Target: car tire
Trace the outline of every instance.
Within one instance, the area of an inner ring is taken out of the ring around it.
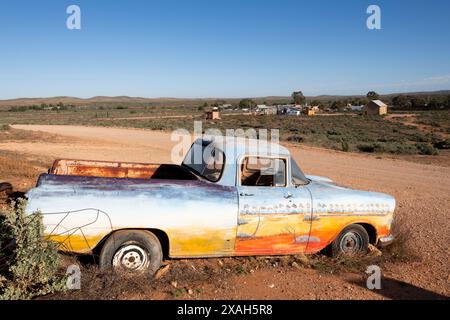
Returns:
[[[163,255],[161,245],[157,237],[149,231],[141,230],[124,230],[115,232],[107,239],[102,248],[100,254],[100,259],[99,263],[101,270],[111,270],[133,274],[145,274],[151,277],[161,266]]]
[[[366,254],[368,252],[369,240],[369,236],[365,228],[360,225],[356,224],[352,224],[343,229],[336,239],[331,243],[329,252],[330,252],[332,257],[349,257]]]

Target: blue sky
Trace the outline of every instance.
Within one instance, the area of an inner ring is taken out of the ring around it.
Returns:
[[[305,95],[336,94],[364,94],[371,89],[381,93],[450,89],[450,1],[381,1],[377,0],[333,1],[270,1],[266,0],[150,1],[49,0],[45,1],[0,0],[0,99],[65,95],[84,97],[100,95],[122,95],[152,97],[245,97],[279,95],[288,95],[295,90],[302,90]],[[66,8],[73,3],[81,8],[81,30],[67,30],[66,25]],[[367,8],[371,3],[381,7],[381,30],[370,30],[366,28]]]

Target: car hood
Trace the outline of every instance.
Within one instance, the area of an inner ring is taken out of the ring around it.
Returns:
[[[369,213],[392,213],[395,209],[396,202],[394,197],[384,193],[356,190],[336,185],[330,182],[313,180],[307,185],[313,200],[313,207],[315,212],[336,212]]]

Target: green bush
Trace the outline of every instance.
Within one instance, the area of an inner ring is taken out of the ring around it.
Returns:
[[[26,106],[22,106],[18,107],[12,107],[8,110],[11,112],[24,112],[28,110],[28,107]]]
[[[25,209],[26,204],[25,200],[20,200],[13,204],[3,212],[0,212],[0,299],[30,299],[34,297],[64,290],[65,286],[65,276],[59,273],[58,269],[59,261],[59,256],[54,243],[44,239],[44,229],[42,221],[42,216],[40,213],[26,214]]]
[[[293,136],[289,136],[287,139],[288,141],[293,142],[303,142],[303,140],[304,140],[302,136],[298,135],[291,135]]]
[[[402,143],[389,143],[386,148],[388,152],[392,153],[393,154],[402,154],[406,155],[408,154],[412,155],[413,154],[417,154],[418,150],[417,149],[414,145],[410,144]]]
[[[408,140],[415,142],[428,142],[429,140],[429,139],[420,133],[415,133],[410,135]]]
[[[422,143],[418,143],[420,144],[416,144],[416,146],[419,152],[419,154],[424,155],[437,155],[438,153],[437,149],[432,146],[433,145]]]
[[[345,152],[348,152],[349,150],[349,145],[347,141],[343,140],[341,143],[341,150]]]

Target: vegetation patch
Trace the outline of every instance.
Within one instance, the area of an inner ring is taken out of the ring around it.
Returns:
[[[28,216],[25,212],[26,201],[20,200],[16,203],[11,204],[9,208],[0,213],[0,299],[28,299],[64,290],[65,286],[65,277],[59,272],[59,256],[57,252],[55,244],[44,239],[44,229],[42,221],[42,217],[40,213],[34,213]]]
[[[204,130],[211,128],[220,130],[224,134],[226,129],[253,129],[257,131],[261,129],[279,129],[280,140],[343,151],[355,152],[386,153],[400,155],[412,155],[416,154],[431,155],[437,155],[436,149],[446,148],[450,130],[450,110],[413,111],[415,113],[393,113],[387,117],[377,116],[366,116],[351,112],[347,112],[313,116],[259,115],[235,114],[241,111],[224,111],[220,120],[210,121],[205,121],[203,115],[204,105],[188,106],[140,106],[116,105],[106,106],[101,105],[89,108],[73,107],[68,108],[52,109],[29,108],[21,112],[1,111],[0,125],[17,124],[61,124],[115,127],[129,127],[146,129],[171,131],[181,128],[193,131],[193,121],[202,121]],[[3,140],[12,135],[5,135]]]
[[[426,143],[418,143],[420,144],[416,144],[417,150],[418,148],[418,153],[422,155],[436,155],[438,154],[438,150],[431,145]]]

